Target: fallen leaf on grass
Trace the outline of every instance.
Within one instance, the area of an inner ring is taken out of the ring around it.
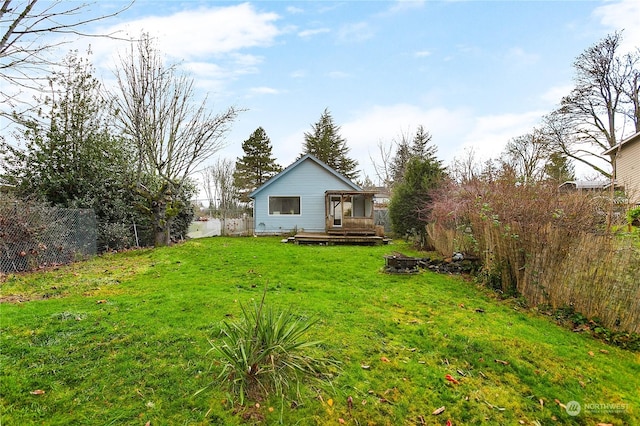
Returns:
[[[35,395],[41,395],[45,394],[45,391],[40,389],[36,389],[38,390],[31,391],[30,394]]]
[[[340,424],[344,424],[346,423],[344,419],[343,418],[339,418],[338,420]]]
[[[361,368],[365,370],[370,370],[370,366],[368,365],[361,365]]]
[[[503,360],[495,359],[495,362],[498,363],[502,364],[503,365],[509,365],[509,362]]]
[[[452,426],[452,423],[450,419],[447,419],[446,426]]]
[[[609,352],[608,350],[604,349],[600,349],[600,352],[604,354],[608,354]]]
[[[588,353],[592,358],[594,356],[594,352],[593,351],[589,351]]]
[[[562,408],[566,410],[566,405],[561,403],[558,399],[554,399],[554,402],[560,406]]]
[[[460,382],[449,374],[447,374],[446,376],[445,374],[445,379],[455,384],[459,384]]]
[[[432,412],[432,415],[439,415],[445,411],[445,406],[443,406],[437,409]]]
[[[99,300],[95,303],[100,304],[106,304],[107,302],[107,300],[101,299],[103,300]]]
[[[608,423],[598,423],[597,426],[613,426],[612,424]]]
[[[388,363],[391,361],[386,357],[382,356],[380,359],[382,362]]]
[[[347,406],[350,411],[353,407],[353,399],[350,395],[347,399]]]
[[[330,397],[327,401],[327,403],[330,407],[333,406],[333,402],[334,403],[332,399]]]

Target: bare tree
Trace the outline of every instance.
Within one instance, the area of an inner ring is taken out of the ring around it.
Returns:
[[[15,107],[22,89],[40,90],[40,82],[46,81],[46,76],[50,75],[52,63],[47,54],[64,44],[70,42],[71,38],[53,37],[67,35],[101,37],[114,37],[116,34],[89,34],[82,30],[89,24],[115,16],[132,6],[133,1],[113,13],[102,15],[90,15],[91,3],[70,2],[61,0],[39,2],[38,0],[3,0],[0,7],[0,80],[6,83],[0,91],[0,102],[12,108]]]
[[[637,79],[639,58],[637,54],[618,55],[622,37],[620,31],[607,36],[577,57],[574,63],[576,86],[569,95],[563,98],[560,107],[553,115],[554,125],[571,129],[570,137],[555,141],[562,142],[559,148],[569,157],[585,163],[609,178],[612,173],[598,166],[591,160],[583,155],[597,157],[604,151],[615,146],[621,139],[618,135],[623,127],[619,121],[625,117],[625,104],[635,104],[631,115],[626,114],[634,119],[636,128],[638,127],[637,102],[638,83]],[[612,153],[608,160],[611,170],[616,156]]]
[[[640,70],[637,66],[640,61],[640,47],[636,51],[625,56],[625,60],[628,62],[627,66],[632,70],[630,75],[623,87],[623,91],[627,99],[628,107],[625,112],[627,116],[632,122],[634,124],[635,132],[640,132]]]
[[[600,151],[594,151],[590,144],[581,143],[580,139],[573,126],[573,121],[571,117],[560,110],[557,110],[543,117],[543,125],[542,130],[553,146],[553,151],[561,153],[568,158],[572,159],[587,166],[603,176],[610,178],[613,175],[605,168],[608,162],[599,155]]]
[[[215,163],[205,168],[202,172],[205,192],[209,200],[209,205],[211,210],[215,209],[225,211],[237,207],[239,197],[238,190],[234,183],[235,163],[229,159],[218,158]]]
[[[369,157],[373,166],[376,176],[381,185],[386,188],[390,188],[392,184],[391,167],[393,145],[386,146],[380,139],[377,144],[379,158],[379,162],[375,160],[370,152]]]
[[[129,55],[121,59],[121,68],[116,71],[118,92],[114,96],[115,114],[125,134],[131,137],[138,151],[138,190],[148,201],[146,208],[154,226],[156,247],[170,243],[170,230],[180,193],[189,176],[197,166],[224,147],[226,136],[239,111],[233,107],[215,115],[208,111],[206,97],[201,103],[196,103],[193,80],[179,73],[175,65],[165,66],[149,35],[144,33],[136,45],[132,45]]]
[[[545,174],[544,166],[552,151],[549,141],[541,131],[537,129],[533,129],[531,133],[519,136],[510,140],[505,147],[504,154],[507,163],[511,165],[516,172],[518,177],[525,184],[535,183],[542,180]]]
[[[462,157],[455,157],[452,162],[447,168],[448,174],[454,181],[460,184],[466,184],[475,180],[480,174],[480,166],[476,157],[476,153],[473,147],[465,148],[465,149]]]

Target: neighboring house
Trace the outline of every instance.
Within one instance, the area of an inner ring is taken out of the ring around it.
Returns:
[[[604,152],[603,155],[610,155],[616,153],[616,173],[615,180],[617,186],[622,186],[631,204],[640,204],[640,131],[630,137],[620,142],[620,143]]]
[[[391,197],[389,189],[382,187],[372,187],[371,190],[375,193],[374,198],[375,196],[375,209],[386,209],[390,201]]]
[[[580,191],[604,191],[611,183],[607,181],[567,181],[558,186],[561,191],[571,191],[575,190]]]
[[[348,235],[374,235],[375,231],[373,205],[374,191],[362,191],[360,187],[312,155],[308,154],[302,157],[254,191],[249,196],[254,202],[254,211],[255,233],[259,235],[280,234],[294,231]]]

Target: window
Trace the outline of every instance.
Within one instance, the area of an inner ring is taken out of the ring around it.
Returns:
[[[269,215],[300,215],[300,196],[294,197],[269,197]]]

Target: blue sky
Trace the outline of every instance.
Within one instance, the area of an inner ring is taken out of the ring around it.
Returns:
[[[248,110],[241,114],[228,137],[228,146],[218,155],[234,159],[242,154],[241,143],[260,125],[270,137],[277,160],[283,167],[293,162],[302,150],[303,135],[328,107],[362,170],[376,181],[370,158],[378,154],[377,143],[389,144],[402,133],[413,133],[420,124],[432,134],[439,156],[446,164],[472,147],[478,158],[497,157],[508,140],[531,130],[545,113],[551,112],[572,87],[572,61],[584,50],[610,32],[624,28],[625,50],[640,45],[640,1],[352,1],[346,2],[274,1],[238,2],[210,1],[136,1],[129,10],[90,29],[97,32],[119,31],[122,36],[138,36],[143,29],[158,38],[158,46],[171,62],[176,61],[195,78],[200,93],[208,92],[214,111],[233,105]],[[126,42],[92,39],[93,60],[106,84],[111,80],[118,53],[126,50]],[[124,2],[99,2],[92,7],[107,11],[122,6]]]

